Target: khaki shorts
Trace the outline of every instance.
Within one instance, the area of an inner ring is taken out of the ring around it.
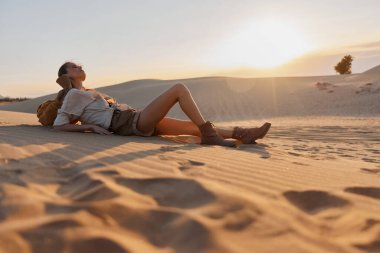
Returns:
[[[115,109],[113,115],[110,126],[108,130],[112,132],[114,132],[114,134],[127,136],[131,135],[146,136],[151,136],[156,135],[156,128],[147,133],[143,133],[138,130],[136,126],[140,115],[141,111],[131,107],[127,110],[123,110]]]

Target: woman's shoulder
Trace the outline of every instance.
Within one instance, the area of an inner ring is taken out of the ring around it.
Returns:
[[[92,97],[93,95],[93,90],[81,90],[74,88],[73,88],[69,90],[66,96],[70,95],[71,96],[87,96]]]
[[[93,93],[89,91],[81,90],[74,88],[73,88],[69,90],[66,95],[63,102],[66,103],[74,104],[78,104],[82,105],[86,104],[86,105],[96,99],[96,97]]]
[[[80,115],[84,108],[97,99],[94,95],[89,92],[83,90],[75,89],[77,88],[73,88],[68,91],[68,92],[65,98],[61,107],[61,111],[64,111],[71,114]]]
[[[72,88],[68,91],[74,93],[85,93],[89,91],[91,91],[94,89],[86,89],[88,88],[82,89]]]

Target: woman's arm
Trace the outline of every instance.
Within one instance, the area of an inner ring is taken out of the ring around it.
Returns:
[[[62,131],[73,131],[80,132],[89,131],[105,135],[106,134],[113,134],[106,129],[105,129],[96,125],[89,125],[91,124],[83,125],[69,124],[66,124],[58,126],[53,126],[54,129]]]

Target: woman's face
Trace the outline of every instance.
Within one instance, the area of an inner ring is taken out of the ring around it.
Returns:
[[[86,78],[86,74],[82,68],[82,67],[83,66],[79,65],[73,63],[70,63],[66,68],[68,76],[75,80],[79,80],[83,82]]]

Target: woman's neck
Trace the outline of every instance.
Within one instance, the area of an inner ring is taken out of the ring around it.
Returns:
[[[74,80],[72,81],[73,83],[74,88],[81,90],[85,90],[85,87],[83,86],[82,81],[78,80]]]

